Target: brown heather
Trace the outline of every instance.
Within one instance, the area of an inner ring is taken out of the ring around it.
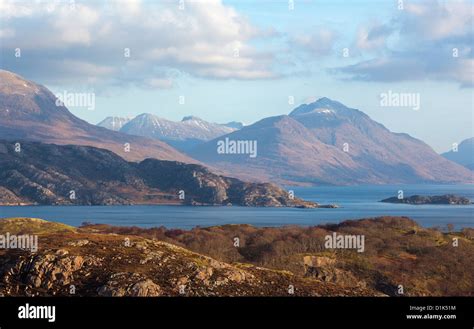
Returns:
[[[313,227],[301,227],[259,228],[248,225],[228,225],[193,229],[189,231],[160,228],[115,227],[104,225],[83,224],[79,229],[35,219],[16,219],[0,220],[0,231],[35,233],[39,235],[40,250],[33,255],[26,251],[0,250],[0,292],[6,295],[69,295],[69,288],[73,283],[79,296],[179,296],[179,286],[185,286],[185,296],[287,296],[289,287],[293,285],[297,296],[397,296],[399,284],[403,286],[404,296],[472,296],[474,292],[474,242],[472,229],[465,229],[461,232],[448,232],[437,229],[425,229],[405,217],[381,217]],[[340,234],[365,234],[365,252],[359,253],[355,250],[328,250],[324,248],[324,237],[333,232]],[[240,247],[234,247],[234,237],[240,238]],[[460,242],[458,248],[452,245],[454,237]]]

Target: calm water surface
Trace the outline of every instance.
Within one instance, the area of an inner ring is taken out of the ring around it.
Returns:
[[[85,221],[115,225],[149,227],[164,226],[170,228],[190,229],[196,226],[207,226],[244,223],[260,226],[273,226],[296,225],[310,226],[325,223],[335,223],[345,220],[389,215],[394,216],[407,216],[415,220],[425,227],[444,226],[449,223],[453,224],[457,227],[474,227],[474,205],[462,206],[436,205],[411,205],[380,203],[379,200],[397,195],[398,190],[403,190],[406,197],[414,194],[427,195],[437,195],[450,193],[467,197],[474,201],[474,185],[384,185],[382,186],[363,186],[292,188],[296,196],[304,199],[316,201],[322,204],[335,203],[343,207],[336,209],[314,209],[223,207],[158,206],[28,206],[0,207],[0,218],[11,217],[35,217],[77,226]]]

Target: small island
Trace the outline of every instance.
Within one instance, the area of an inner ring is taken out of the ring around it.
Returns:
[[[392,197],[381,200],[380,202],[393,203],[400,203],[418,205],[427,204],[450,205],[468,205],[473,203],[468,198],[451,194],[444,194],[446,195],[432,196],[427,196],[415,195],[405,198]]]

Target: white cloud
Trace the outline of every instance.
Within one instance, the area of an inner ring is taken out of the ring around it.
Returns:
[[[400,10],[398,15],[389,24],[377,25],[359,30],[356,43],[359,49],[369,52],[383,47],[383,55],[351,65],[330,70],[355,80],[376,81],[437,80],[452,81],[457,83],[462,87],[474,87],[474,53],[472,47],[474,35],[473,29],[474,19],[474,6],[472,2],[458,1],[440,2],[433,0],[419,3],[407,3],[404,10]],[[397,42],[392,45],[387,45],[387,39],[392,34],[397,36]]]
[[[51,29],[57,33],[57,40],[60,46],[66,46],[69,44],[90,45],[92,42],[96,32],[94,28],[96,27],[99,20],[100,14],[95,10],[86,6],[78,5],[74,10],[66,6],[62,6],[56,9],[54,18],[51,22]]]
[[[6,0],[0,2],[0,19],[9,30],[0,25],[3,57],[2,67],[45,82],[78,81],[92,81],[117,84],[133,82],[137,85],[158,85],[169,86],[163,81],[168,81],[167,70],[179,70],[188,75],[217,79],[258,79],[275,77],[275,73],[271,69],[272,55],[261,51],[251,44],[251,40],[269,32],[259,30],[232,8],[223,4],[220,0],[196,1],[185,2],[185,10],[180,10],[177,1],[164,2],[120,1],[101,4],[95,1],[75,3],[73,7],[68,1],[23,4],[19,2]],[[22,48],[22,58],[18,59],[12,56],[14,48]],[[124,57],[124,48],[130,48],[130,58]],[[14,33],[15,38],[5,39],[7,35]]]
[[[5,1],[1,0],[3,1],[0,1],[0,13],[1,13],[0,17],[7,19],[14,17],[18,17],[31,16],[33,12],[33,8],[30,6],[33,5],[26,2],[17,2],[9,1],[5,0]]]
[[[472,2],[462,1],[449,1],[445,2],[431,1],[427,1],[420,3],[406,3],[405,14],[400,17],[400,21],[403,27],[401,32],[416,38],[420,36],[424,39],[431,40],[437,40],[459,36],[465,36],[467,33],[472,35],[473,23],[473,6]]]
[[[144,81],[144,87],[152,89],[168,89],[173,87],[173,83],[172,80],[168,79],[158,78],[149,78]]]

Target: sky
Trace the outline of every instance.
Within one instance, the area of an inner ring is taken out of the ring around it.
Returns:
[[[60,0],[22,1],[0,0],[0,67],[47,86],[57,95],[93,93],[95,102],[93,110],[83,104],[70,104],[69,108],[76,115],[94,124],[109,116],[134,116],[146,112],[171,120],[179,120],[190,114],[212,122],[240,121],[249,124],[269,116],[287,114],[298,105],[327,97],[361,110],[393,131],[407,133],[426,142],[438,152],[449,150],[453,144],[474,135],[474,62],[473,1],[342,0],[238,1],[205,0],[199,1],[88,1]],[[419,99],[419,108],[413,104],[381,103],[382,95],[397,97],[408,95]]]

